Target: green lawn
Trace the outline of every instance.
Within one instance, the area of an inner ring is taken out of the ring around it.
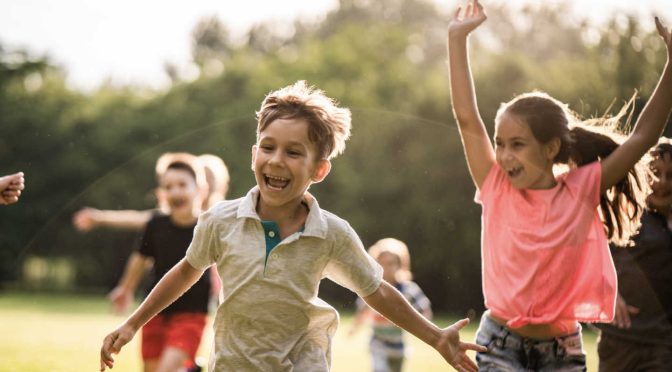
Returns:
[[[110,314],[108,304],[102,296],[89,296],[0,293],[0,371],[7,372],[66,372],[95,371],[99,369],[99,350],[103,337],[124,319]],[[342,314],[342,322],[333,344],[333,372],[369,372],[368,350],[368,333],[365,328],[351,338],[346,335],[351,320],[349,314]],[[412,353],[407,362],[406,371],[445,371],[449,369],[435,351],[409,335]],[[142,371],[137,336],[117,357],[114,372]],[[588,371],[596,371],[595,334],[590,331],[584,331],[585,348],[588,353]],[[209,327],[199,354],[206,359],[210,346],[211,333]],[[473,342],[476,325],[470,325],[462,336]],[[439,317],[437,323],[442,326],[447,325],[451,320]]]

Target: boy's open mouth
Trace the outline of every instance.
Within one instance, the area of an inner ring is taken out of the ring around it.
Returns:
[[[289,184],[290,180],[286,178],[274,176],[264,175],[264,178],[267,186],[272,189],[281,190],[283,189]]]
[[[187,201],[183,199],[171,199],[169,202],[169,204],[172,209],[176,209],[181,207],[187,204]]]

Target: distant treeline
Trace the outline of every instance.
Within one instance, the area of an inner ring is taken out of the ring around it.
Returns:
[[[448,16],[423,0],[340,0],[341,6],[318,23],[295,22],[291,25],[258,24],[241,40],[232,40],[225,25],[216,18],[205,18],[193,28],[193,62],[200,74],[196,80],[185,79],[181,67],[166,62],[165,69],[173,84],[161,92],[140,86],[120,86],[111,81],[93,92],[72,91],[65,84],[65,71],[44,57],[0,47],[0,174],[24,170],[27,188],[19,204],[0,208],[0,281],[5,286],[38,289],[92,290],[103,293],[115,283],[138,234],[107,230],[78,233],[71,227],[71,214],[85,205],[108,209],[154,208],[154,161],[165,151],[219,154],[227,163],[232,177],[229,198],[241,197],[255,182],[249,165],[255,127],[254,115],[265,93],[303,78],[353,110],[353,135],[344,154],[333,161],[333,169],[326,181],[311,188],[323,207],[350,221],[367,247],[382,237],[398,237],[410,246],[414,276],[438,310],[461,313],[482,308],[480,272],[480,207],[473,202],[475,188],[470,180],[449,103],[445,45]],[[488,24],[472,40],[472,59],[481,110],[490,131],[499,103],[531,88],[547,91],[584,116],[602,115],[613,102],[612,113],[638,89],[643,102],[650,93],[665,60],[664,49],[648,23],[645,33],[637,21],[622,14],[600,28],[566,18],[567,10],[556,4],[516,12],[490,7]],[[322,295],[350,307],[354,294],[326,283]]]

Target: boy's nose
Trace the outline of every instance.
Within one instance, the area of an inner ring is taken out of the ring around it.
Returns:
[[[269,160],[269,164],[272,164],[277,165],[281,164],[283,160],[282,158],[282,154],[278,151],[279,152],[274,152],[272,156],[271,156]]]

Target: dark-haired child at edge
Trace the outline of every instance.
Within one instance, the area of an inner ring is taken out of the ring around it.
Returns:
[[[477,353],[478,368],[483,371],[585,371],[586,367],[579,322],[609,322],[613,319],[616,296],[616,276],[607,241],[626,241],[635,230],[631,212],[641,210],[638,200],[645,192],[637,189],[636,164],[661,136],[672,107],[672,69],[669,62],[672,42],[669,32],[656,17],[656,25],[667,47],[668,59],[657,86],[626,140],[620,145],[607,135],[598,133],[573,117],[566,105],[544,93],[534,92],[520,95],[500,107],[495,120],[494,149],[478,110],[474,86],[468,60],[467,41],[469,34],[486,20],[482,5],[474,0],[462,12],[459,8],[449,26],[448,47],[451,98],[471,177],[477,189],[476,201],[482,205],[482,241],[483,289],[486,308],[477,331],[477,343],[488,348],[488,353]],[[556,176],[553,171],[555,164],[568,164],[570,171]]]
[[[639,230],[632,240],[632,244],[624,247],[612,246],[611,251],[618,277],[618,295],[614,320],[610,324],[600,323],[595,324],[601,331],[598,343],[599,372],[668,372],[672,365],[672,164],[672,144],[667,139],[661,139],[660,143],[652,149],[649,164],[651,175],[649,182],[651,190],[646,200],[647,207],[640,219],[641,225]]]
[[[350,132],[350,110],[338,106],[320,91],[299,82],[266,95],[257,116],[257,141],[252,147],[252,165],[257,185],[243,198],[221,202],[200,217],[192,242],[184,258],[168,272],[135,312],[116,330],[105,337],[101,351],[101,370],[113,366],[113,355],[129,342],[140,327],[189,288],[211,264],[216,263],[222,283],[223,300],[219,306],[214,324],[214,349],[211,353],[209,371],[326,371],[330,369],[332,339],[338,324],[338,315],[335,309],[317,297],[320,280],[326,277],[358,294],[372,308],[434,348],[458,371],[477,371],[476,365],[466,354],[467,350],[485,351],[484,347],[459,341],[459,331],[469,322],[466,318],[444,329],[440,329],[418,313],[396,289],[382,279],[382,268],[366,252],[358,236],[346,221],[320,208],[316,200],[307,190],[311,184],[321,182],[331,170],[331,158],[342,152]]]

